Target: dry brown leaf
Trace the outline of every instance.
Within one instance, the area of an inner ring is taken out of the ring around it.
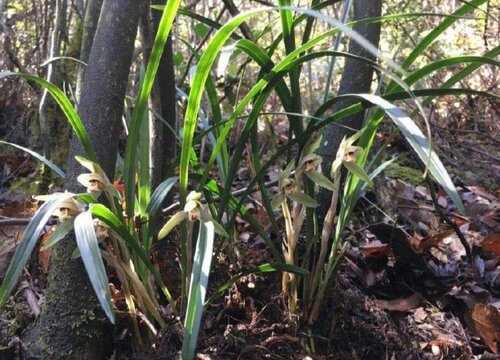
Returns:
[[[406,312],[416,308],[420,305],[421,297],[419,293],[415,293],[410,296],[406,298],[402,298],[393,300],[375,300],[374,303],[379,307],[391,311],[395,311]]]
[[[419,253],[424,253],[441,242],[441,241],[454,233],[454,232],[452,229],[445,231],[435,234],[431,236],[426,237],[421,240],[416,249]]]
[[[16,246],[16,242],[14,237],[5,237],[1,236],[0,239],[0,279],[2,279],[9,264],[12,258]]]
[[[477,332],[485,342],[492,352],[498,355],[498,343],[500,340],[500,312],[496,307],[489,305],[480,304],[476,304],[472,312],[472,318]]]
[[[387,256],[389,248],[389,244],[385,244],[378,240],[374,240],[369,243],[365,244],[359,246],[360,251],[364,254],[365,257],[370,258],[378,257]]]
[[[500,257],[500,233],[492,233],[484,239],[481,243],[481,247],[486,250],[492,253],[496,256]]]
[[[47,250],[42,250],[43,245],[46,243],[51,236],[55,230],[56,226],[52,226],[48,231],[46,231],[42,237],[42,246],[40,247],[38,259],[39,266],[43,273],[48,273],[51,252],[53,248],[45,249]]]
[[[488,192],[482,187],[476,186],[466,186],[466,188],[470,191],[471,191],[477,195],[482,197],[488,200],[492,201],[496,200],[496,197]]]

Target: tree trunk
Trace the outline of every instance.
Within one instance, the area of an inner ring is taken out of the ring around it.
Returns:
[[[149,113],[149,168],[151,187],[153,192],[157,187],[166,177],[169,166],[175,157],[176,149],[176,139],[174,135],[157,115],[160,115],[163,120],[169,124],[172,129],[176,129],[176,99],[175,78],[171,37],[169,36],[164,49],[149,100],[149,107],[155,111]],[[144,54],[144,64],[148,63],[161,18],[162,12],[153,9],[146,8],[140,23],[141,40]],[[160,214],[150,220],[152,232],[155,236],[160,229],[162,218]],[[166,0],[151,0],[151,5],[166,5]]]
[[[164,120],[169,124],[171,129],[177,129],[176,94],[175,71],[174,67],[172,38],[169,36],[163,53],[160,62],[155,82],[155,90],[152,94],[153,102],[159,107],[158,110]],[[153,190],[168,176],[174,176],[167,173],[177,152],[177,141],[174,133],[164,124],[159,120],[155,118],[150,121],[150,129],[151,139],[150,148],[151,186]],[[152,11],[151,17],[152,23],[152,33],[155,35],[158,29],[161,17],[161,12],[157,11]],[[161,219],[159,216],[155,219],[151,219],[153,226],[153,233],[157,234],[161,225]],[[152,4],[166,4],[168,0],[151,0]],[[170,196],[165,201],[173,200]]]
[[[39,119],[41,135],[46,141],[43,141],[44,155],[45,157],[50,158],[51,143],[50,142],[50,128],[49,121],[47,118],[47,108],[49,97],[48,89],[44,89],[42,95],[39,106]],[[46,60],[52,59],[54,57],[59,56],[59,37],[62,25],[63,11],[62,0],[55,0],[54,19],[54,27],[53,27],[50,39],[50,46],[48,55]],[[46,81],[51,82],[53,81],[54,63],[49,63],[47,66]]]
[[[362,128],[365,112],[359,112],[359,113],[346,117],[326,127],[324,131],[323,142],[318,152],[323,159],[322,168],[326,175],[329,175],[330,170],[340,144],[344,136],[350,137],[354,132],[352,129],[358,130]],[[369,93],[373,78],[374,69],[369,65],[347,57],[345,64],[338,93],[340,95],[350,93]],[[364,18],[379,17],[381,14],[382,0],[354,0],[354,16],[353,20],[359,20]],[[357,32],[364,37],[376,47],[378,47],[380,35],[380,22],[377,22],[353,27]],[[375,60],[375,56],[351,39],[349,43],[349,53],[370,59]],[[330,203],[331,197],[331,192],[322,188],[319,193],[318,198],[320,205],[320,214],[325,215]],[[360,102],[357,100],[346,100],[337,103],[334,107],[334,112],[337,112],[355,103]],[[324,217],[320,215],[320,220]]]
[[[101,166],[112,180],[114,172],[123,105],[141,6],[144,2],[135,0],[105,0],[103,6],[83,84],[79,109],[80,116],[88,132]],[[57,244],[52,252],[45,306],[39,323],[32,336],[28,351],[28,357],[34,359],[80,359],[98,360],[104,356],[103,328],[106,322],[95,297],[81,259],[70,259],[76,245],[73,234]],[[74,155],[85,155],[81,146],[74,137],[71,142],[68,162],[67,179],[64,187],[70,191],[83,191],[76,181],[76,177],[85,170],[74,160]]]
[[[173,49],[171,36],[168,37],[160,62],[155,82],[158,87],[158,97],[160,105],[160,113],[172,129],[176,129],[176,92],[175,73],[173,57]],[[153,189],[165,178],[168,169],[177,152],[177,143],[175,135],[163,124],[158,119],[151,125],[151,135],[158,133],[162,134],[162,141],[157,144],[152,142],[151,145],[151,151],[153,158],[151,162],[152,170],[151,176],[152,180],[151,184]],[[161,12],[157,11],[152,11],[152,24],[153,34],[157,33],[161,17]],[[168,0],[152,0],[152,4],[166,4]],[[171,176],[174,174],[167,174]]]
[[[91,49],[98,23],[99,17],[101,11],[103,0],[89,0],[86,7],[84,19],[80,52],[80,60],[86,63],[88,62]],[[76,98],[78,103],[80,101],[81,93],[85,71],[85,66],[78,65],[76,88]]]

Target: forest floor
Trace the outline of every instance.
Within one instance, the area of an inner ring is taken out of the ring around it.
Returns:
[[[365,192],[343,237],[351,245],[339,271],[328,290],[319,321],[314,328],[308,329],[287,313],[280,287],[280,274],[246,276],[242,278],[206,310],[198,344],[198,359],[496,359],[500,337],[500,175],[499,130],[498,123],[476,128],[434,128],[436,142],[443,161],[452,174],[466,208],[466,216],[458,215],[452,203],[442,190],[438,190],[438,203],[446,217],[457,224],[471,251],[472,259],[467,258],[465,248],[457,234],[435,210],[430,191],[411,167],[411,161],[403,161],[385,171],[374,190]],[[0,359],[15,359],[21,352],[23,333],[38,317],[43,301],[49,254],[39,251],[27,268],[18,288],[0,315]],[[8,155],[1,157],[0,164],[3,168],[2,189],[0,193],[0,220],[31,217],[36,207],[28,197],[25,184],[30,183],[35,175],[36,164],[24,156]],[[239,234],[233,257],[219,256],[213,263],[209,295],[231,275],[271,260],[263,242],[245,221],[237,224]],[[176,322],[158,332],[151,350],[133,355],[126,320],[116,326],[114,359],[175,359],[180,349],[182,332]],[[2,278],[24,227],[13,222],[0,226],[0,278]],[[155,261],[166,283],[178,283],[179,271],[171,253],[179,251],[175,244],[166,245],[162,243],[155,250]],[[248,204],[262,225],[269,221],[257,201]],[[399,152],[397,138],[392,151]],[[245,187],[246,177],[242,174],[241,186]]]

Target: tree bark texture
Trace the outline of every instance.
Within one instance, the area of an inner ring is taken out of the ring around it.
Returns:
[[[43,143],[44,153],[44,157],[50,158],[51,143],[50,142],[50,128],[49,121],[47,117],[47,108],[49,97],[48,89],[44,89],[42,95],[39,106],[39,121],[42,138],[46,139]],[[55,0],[54,19],[54,27],[53,27],[50,39],[50,47],[48,55],[48,60],[59,55],[59,48],[60,46],[59,37],[62,25],[63,11],[62,0]],[[51,82],[53,81],[54,65],[52,62],[47,65],[46,81]]]
[[[177,116],[176,109],[176,92],[175,73],[173,57],[173,49],[172,38],[169,36],[162,55],[156,77],[157,93],[160,106],[160,113],[172,129],[176,129]],[[152,180],[151,185],[154,190],[167,175],[167,171],[176,155],[177,149],[177,143],[175,135],[163,124],[157,119],[151,125],[151,135],[162,134],[160,137],[163,141],[157,143],[152,140],[151,145],[151,152],[153,157],[151,163],[152,168],[151,177]],[[156,34],[160,23],[161,15],[160,11],[152,11],[152,24],[153,34]],[[152,4],[166,4],[168,0],[152,0]],[[174,174],[168,174],[169,177]]]
[[[124,99],[137,30],[138,22],[143,1],[131,0],[105,0],[102,9],[83,84],[79,109],[80,116],[86,128],[100,164],[111,180],[113,178]],[[76,245],[73,234],[55,245],[52,253],[46,295],[46,301],[39,323],[32,336],[27,357],[33,359],[79,359],[98,360],[104,356],[103,340],[103,329],[107,321],[100,309],[81,259],[70,259]],[[76,182],[76,178],[80,173],[87,172],[74,159],[75,155],[85,155],[77,139],[73,138],[70,145],[67,174],[65,188],[75,193],[83,190]]]
[[[354,134],[354,129],[359,130],[363,124],[365,113],[364,111],[347,117],[327,126],[324,131],[323,142],[318,152],[323,159],[322,167],[325,174],[329,176],[331,165],[335,158],[340,144],[345,135],[348,137]],[[353,93],[369,93],[372,83],[374,70],[372,66],[355,60],[347,57],[341,80],[338,95]],[[382,0],[355,0],[353,4],[354,6],[354,13],[353,20],[358,20],[366,18],[377,17],[381,15]],[[357,32],[364,37],[376,47],[378,47],[380,36],[380,22],[376,22],[353,27]],[[369,52],[356,42],[351,39],[349,43],[349,53],[370,59],[375,61],[375,56]],[[331,198],[331,192],[322,188],[319,194],[320,214],[326,214]],[[355,103],[360,102],[357,100],[347,100],[336,103],[332,111],[337,112]]]
[[[91,49],[97,27],[98,21],[102,6],[103,0],[88,0],[88,2],[85,11],[80,52],[80,60],[86,63],[88,62]],[[76,87],[76,97],[78,103],[80,100],[85,71],[85,66],[79,65],[78,67]]]

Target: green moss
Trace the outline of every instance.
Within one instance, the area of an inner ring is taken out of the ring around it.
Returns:
[[[410,184],[415,185],[420,185],[424,183],[423,175],[421,171],[410,167],[403,166],[397,163],[391,163],[385,170],[385,174],[391,178],[398,179]]]

